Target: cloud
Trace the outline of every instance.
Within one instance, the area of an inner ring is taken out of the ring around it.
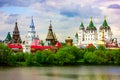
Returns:
[[[81,5],[77,5],[73,4],[75,5],[65,7],[60,10],[60,14],[64,16],[71,17],[77,17],[84,18],[82,17],[87,18],[89,18],[93,16],[95,17],[99,15],[100,17],[101,15],[101,10],[99,8],[93,7],[88,5],[84,6],[81,7]],[[89,13],[89,14],[88,15],[88,13]]]
[[[7,19],[6,18],[5,24],[14,24],[16,19],[17,19],[19,15],[17,14],[10,14]]]
[[[116,9],[120,9],[120,5],[118,4],[112,4],[107,7],[109,8]]]
[[[37,2],[41,3],[47,0],[0,0],[0,7],[9,6],[19,6],[26,7]]]
[[[10,0],[0,0],[0,21],[1,29],[0,27],[0,32],[2,32],[0,35],[0,39],[4,39],[6,37],[7,33],[7,32],[11,32],[11,35],[14,28],[16,18],[17,20],[18,18],[18,25],[22,40],[23,38],[23,41],[26,34],[29,29],[29,25],[31,20],[31,16],[33,16],[36,30],[41,40],[45,40],[48,30],[50,18],[52,21],[52,23],[54,32],[56,32],[56,35],[60,41],[64,41],[66,37],[70,36],[70,37],[74,38],[74,34],[78,31],[80,23],[81,22],[83,22],[85,26],[85,27],[89,25],[90,17],[93,17],[93,20],[96,27],[98,26],[98,27],[102,24],[104,15],[106,15],[108,19],[107,20],[112,29],[114,33],[117,29],[120,29],[119,26],[119,14],[115,14],[119,12],[120,14],[119,9],[114,9],[108,8],[108,6],[114,4],[118,4],[119,2],[119,0],[90,0],[92,1],[88,0]],[[94,2],[97,1],[99,2]],[[64,32],[64,36],[63,34]],[[117,34],[116,32],[115,34]],[[112,27],[113,26],[115,27]]]

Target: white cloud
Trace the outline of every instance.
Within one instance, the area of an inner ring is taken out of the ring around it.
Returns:
[[[118,3],[119,1],[120,0],[114,1],[110,0],[109,2],[105,1],[97,0],[76,0],[46,0],[44,1],[40,0],[40,2],[36,1],[32,2],[26,6],[26,10],[29,9],[27,10],[33,13],[29,13],[25,14],[25,13],[16,14],[16,17],[14,12],[10,14],[8,14],[4,9],[4,12],[0,12],[1,13],[0,18],[1,22],[0,23],[2,26],[0,29],[0,32],[2,32],[2,34],[0,34],[0,39],[4,39],[8,31],[12,33],[14,27],[14,23],[17,17],[18,21],[18,25],[22,39],[24,40],[25,35],[26,35],[29,28],[29,25],[31,20],[31,16],[33,16],[36,29],[37,32],[40,38],[40,39],[45,40],[48,30],[50,18],[52,21],[53,29],[56,34],[56,35],[60,41],[63,41],[69,36],[73,38],[76,32],[79,28],[80,23],[83,22],[85,26],[85,27],[89,25],[89,21],[90,21],[89,17],[93,16],[93,20],[96,27],[98,27],[102,25],[104,15],[108,16],[107,17],[107,20],[112,29],[113,33],[116,37],[120,37],[117,33],[119,33],[120,32],[115,30],[120,30],[119,25],[120,25],[119,20],[120,15],[117,13],[120,13],[118,10],[115,10],[107,8],[110,5],[114,3]],[[70,15],[70,11],[72,16],[73,14],[74,14],[74,16],[70,17],[65,15]],[[64,15],[60,13],[62,12],[66,12]],[[73,13],[77,13],[78,14],[75,14]],[[23,7],[22,4],[21,7]],[[5,23],[6,22],[8,23]]]

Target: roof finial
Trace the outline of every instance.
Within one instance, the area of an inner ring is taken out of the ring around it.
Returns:
[[[16,21],[17,23],[17,18]]]
[[[90,21],[92,21],[92,17],[90,17]]]
[[[51,22],[52,22],[50,18],[50,24],[51,26]]]
[[[31,16],[32,21],[33,20],[33,16]]]
[[[106,20],[106,16],[104,16],[104,20]]]

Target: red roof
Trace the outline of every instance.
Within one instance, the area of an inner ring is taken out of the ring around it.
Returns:
[[[7,46],[10,48],[17,48],[21,49],[22,47],[22,45],[20,44],[8,44]]]
[[[54,45],[57,47],[61,47],[61,43],[59,42],[58,42]]]
[[[44,50],[45,49],[52,49],[52,46],[36,46],[32,45],[31,48]]]

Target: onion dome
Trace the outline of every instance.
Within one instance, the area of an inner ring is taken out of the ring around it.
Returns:
[[[85,30],[84,25],[82,21],[79,28],[80,30],[84,30],[84,28]]]
[[[92,20],[92,16],[89,24],[89,26],[85,29],[90,30],[97,30],[95,26],[94,25],[93,21]]]
[[[112,29],[108,26],[108,24],[106,20],[106,16],[104,16],[104,20],[102,26],[100,26],[100,30],[104,29],[108,30]]]

